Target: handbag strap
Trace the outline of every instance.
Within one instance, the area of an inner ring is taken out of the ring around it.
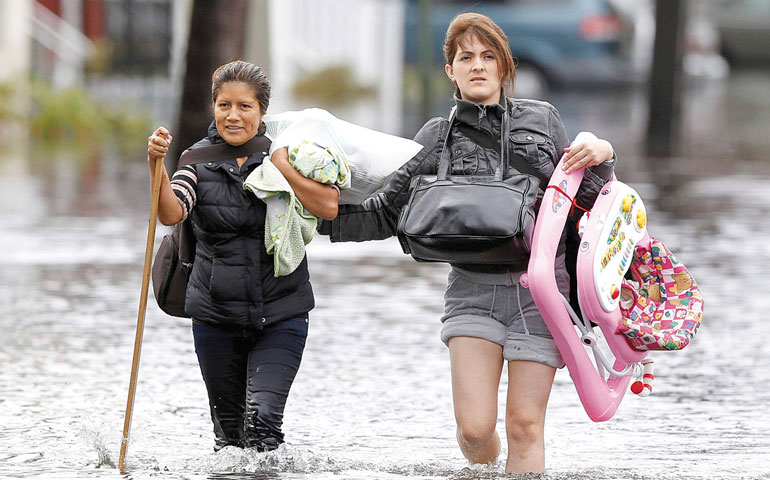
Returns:
[[[507,167],[512,167],[520,173],[528,174],[534,176],[540,180],[540,188],[544,191],[549,182],[550,178],[538,170],[523,157],[515,153],[511,154],[508,149],[508,158]],[[488,135],[482,132],[464,124],[458,123],[458,128],[467,136],[483,147],[493,149],[499,153],[500,149],[496,142]],[[505,137],[510,137],[510,125],[506,130],[508,133]],[[509,121],[512,115],[510,109],[507,117]],[[506,147],[510,149],[511,142],[506,142]],[[534,147],[536,152],[538,147]]]
[[[509,164],[520,173],[532,175],[539,179],[541,188],[545,188],[549,181],[547,177],[519,155],[510,155],[510,133],[511,129],[509,104],[506,98],[504,112],[502,117],[501,136],[499,144],[489,136],[469,126],[458,122],[458,128],[468,137],[481,146],[493,149],[500,154],[500,161],[495,170],[495,176],[496,180],[502,180],[506,174]],[[448,174],[450,165],[449,156],[450,150],[448,146],[452,125],[455,119],[456,108],[452,108],[450,115],[441,153],[437,177],[439,179],[445,179]]]
[[[244,144],[237,146],[233,146],[225,142],[210,145],[198,148],[186,150],[180,157],[177,163],[177,169],[183,166],[204,162],[219,161],[248,156],[260,151],[266,152],[270,146],[271,140],[264,135],[256,135]]]
[[[507,168],[507,159],[508,151],[505,139],[508,136],[506,130],[509,126],[507,119],[507,100],[506,107],[503,114],[500,143],[499,146],[495,144],[493,147],[500,155],[500,161],[496,167],[494,176],[495,180],[499,181],[503,179]],[[440,157],[437,175],[437,180],[445,180],[449,173],[450,161],[450,150],[448,147],[451,134],[452,126],[456,118],[456,108],[453,108],[450,115]],[[485,143],[485,140],[481,140],[480,136],[471,134],[470,137],[474,142],[481,143]]]
[[[504,103],[505,107],[503,112],[501,128],[500,153],[500,159],[496,171],[496,177],[499,181],[503,179],[509,165],[510,153],[510,132],[511,128],[510,124],[509,105],[507,98],[504,97]],[[502,170],[499,178],[497,178],[498,170]]]
[[[453,108],[450,113],[444,138],[442,144],[442,149],[440,155],[437,176],[437,180],[445,180],[449,170],[449,153],[448,144],[451,133],[451,129],[455,118],[456,108]]]

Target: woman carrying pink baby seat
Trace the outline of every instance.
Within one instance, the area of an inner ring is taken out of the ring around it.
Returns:
[[[582,216],[579,226],[580,238],[576,264],[578,301],[581,315],[577,314],[558,290],[554,274],[554,261],[560,235],[575,205],[573,199],[583,177],[582,170],[567,174],[558,166],[550,181],[537,219],[527,278],[528,286],[567,366],[585,410],[593,421],[605,421],[613,416],[633,376],[641,377],[632,387],[633,392],[645,396],[652,391],[652,361],[646,357],[649,350],[677,350],[687,346],[702,321],[703,301],[696,283],[688,271],[660,241],[651,238],[646,231],[647,217],[643,202],[635,189],[614,179],[604,186],[591,211]],[[591,348],[594,360],[589,357],[586,347]]]

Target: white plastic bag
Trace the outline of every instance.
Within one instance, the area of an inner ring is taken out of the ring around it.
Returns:
[[[287,147],[292,148],[304,141],[309,141],[341,152],[345,157],[351,170],[351,187],[340,192],[339,204],[358,204],[382,187],[386,178],[420,151],[423,147],[414,141],[376,131],[341,120],[324,110],[312,108],[299,111],[290,111],[274,115],[267,115],[262,118],[267,128],[266,134],[272,141],[270,155],[278,148]]]

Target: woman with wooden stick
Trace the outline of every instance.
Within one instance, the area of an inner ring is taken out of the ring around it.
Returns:
[[[227,446],[254,447],[259,451],[273,450],[285,441],[281,426],[287,397],[301,361],[308,329],[308,312],[315,306],[306,259],[290,275],[275,277],[273,257],[265,251],[264,239],[266,204],[243,188],[244,179],[261,163],[271,142],[264,136],[264,148],[252,155],[223,161],[206,162],[180,168],[170,180],[164,168],[162,172],[158,217],[163,224],[172,225],[190,218],[196,240],[196,252],[185,301],[185,310],[192,318],[192,330],[197,356],[208,394],[215,435],[215,451]],[[270,81],[258,66],[242,61],[235,61],[219,67],[212,76],[212,97],[215,120],[205,138],[193,145],[193,149],[223,142],[238,147],[265,133],[262,118],[269,106]],[[270,159],[284,176],[305,208],[318,217],[329,219],[337,215],[338,190],[306,178],[289,163],[287,148],[281,148]],[[148,162],[154,178],[156,162],[164,160],[172,137],[166,128],[159,126],[148,140]]]

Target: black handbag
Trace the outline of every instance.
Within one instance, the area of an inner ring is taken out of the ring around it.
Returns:
[[[499,162],[493,175],[449,175],[450,164],[448,144],[455,115],[454,110],[450,116],[436,175],[424,175],[413,178],[409,200],[399,216],[397,232],[403,251],[418,261],[464,264],[518,264],[529,255],[535,220],[534,208],[537,198],[540,174],[525,159],[515,156],[511,160],[519,173],[506,176],[510,156],[509,151],[510,122],[507,104],[502,121]]]
[[[159,306],[167,315],[186,318],[191,318],[185,312],[185,301],[187,286],[195,256],[195,239],[189,216],[185,221],[176,224],[170,234],[165,235],[155,256],[151,273],[154,295]],[[177,164],[177,169],[181,166],[204,162],[218,161],[247,156],[259,151],[267,152],[271,141],[262,135],[258,135],[241,146],[234,147],[226,143],[221,143],[185,151],[181,156]]]

